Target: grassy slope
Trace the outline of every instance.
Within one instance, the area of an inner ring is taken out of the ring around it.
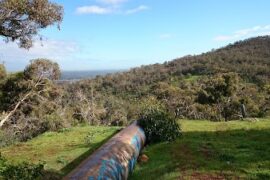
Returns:
[[[145,154],[149,156],[150,160],[145,164],[139,164],[136,168],[130,179],[178,179],[236,179],[240,178],[249,179],[270,179],[270,119],[265,119],[258,122],[245,122],[241,121],[225,122],[193,121],[180,120],[184,135],[175,142],[169,143],[161,143],[150,146],[145,149]]]
[[[97,127],[87,126],[85,127],[77,127],[66,129],[59,133],[53,132],[49,132],[42,135],[29,141],[24,143],[20,143],[4,148],[0,149],[1,154],[10,161],[16,163],[24,161],[28,162],[37,163],[40,161],[46,162],[45,168],[48,172],[55,173],[61,176],[66,174],[70,171],[102,144],[116,132],[120,128],[110,127]],[[92,142],[88,143],[85,139],[88,134],[91,138],[87,138]]]

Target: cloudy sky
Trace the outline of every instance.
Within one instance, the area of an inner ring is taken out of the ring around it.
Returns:
[[[58,62],[63,70],[90,70],[113,69],[127,69],[131,67],[161,62],[190,54],[197,54],[208,51],[245,38],[261,35],[270,35],[270,0],[151,0],[52,0],[63,5],[65,10],[64,20],[59,32],[55,26],[41,31],[41,35],[45,38],[43,42],[36,41],[33,49],[27,50],[19,49],[15,43],[6,43],[0,39],[0,61],[4,61],[9,71],[15,71],[22,70],[31,59],[40,58],[48,58]]]

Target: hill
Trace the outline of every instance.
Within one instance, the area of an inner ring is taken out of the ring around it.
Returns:
[[[249,122],[242,121],[225,123],[223,121],[261,119],[270,115],[270,37],[266,36],[238,42],[210,52],[195,56],[188,56],[160,64],[150,65],[132,69],[128,71],[104,76],[98,76],[93,79],[77,81],[73,83],[55,83],[60,74],[60,70],[58,64],[46,59],[38,59],[34,61],[22,72],[11,74],[6,74],[4,66],[0,69],[3,77],[0,81],[0,118],[3,126],[0,126],[0,146],[7,146],[0,150],[9,159],[20,161],[22,157],[29,157],[31,162],[37,162],[41,156],[47,163],[47,168],[52,169],[63,175],[77,162],[76,156],[80,156],[89,148],[84,148],[80,142],[84,136],[91,141],[94,132],[98,138],[101,134],[102,138],[96,145],[111,134],[102,136],[102,129],[86,134],[78,131],[88,132],[89,128],[71,128],[69,136],[73,136],[73,132],[79,133],[74,151],[79,153],[70,159],[66,157],[71,141],[62,141],[63,149],[58,149],[57,155],[47,156],[48,149],[44,148],[34,152],[33,157],[25,156],[24,152],[28,153],[29,147],[36,149],[41,143],[47,146],[49,142],[52,146],[48,146],[53,148],[58,142],[52,143],[52,139],[59,135],[61,140],[67,137],[63,129],[84,124],[96,125],[125,126],[133,120],[137,120],[143,117],[143,113],[155,110],[161,110],[167,116],[161,116],[162,119],[180,119],[221,121],[217,123],[198,121],[183,121],[190,123],[189,130],[196,127],[195,131],[201,132],[186,132],[185,125],[183,134],[187,139],[169,144],[153,146],[149,148],[150,155],[158,149],[165,152],[161,163],[152,155],[154,165],[161,164],[165,169],[157,170],[151,163],[133,176],[135,180],[142,175],[148,176],[144,169],[149,169],[152,174],[166,176],[167,169],[170,175],[179,177],[177,162],[167,164],[173,157],[167,155],[172,151],[187,144],[191,144],[190,149],[183,150],[184,156],[188,151],[197,152],[203,148],[208,148],[206,153],[217,152],[211,161],[218,169],[213,169],[211,165],[197,157],[195,153],[190,154],[191,159],[198,159],[201,164],[193,164],[197,167],[208,167],[206,176],[202,168],[193,172],[194,168],[185,168],[181,176],[188,177],[199,176],[206,177],[235,177],[228,172],[238,167],[235,178],[248,177],[269,177],[268,166],[268,156],[264,164],[258,155],[249,158],[241,157],[245,153],[232,154],[225,151],[228,146],[231,152],[237,152],[242,149],[246,152],[263,154],[270,144],[263,144],[262,149],[252,149],[257,146],[253,141],[264,142],[268,135],[269,123],[261,122],[265,130],[258,130],[244,131],[240,129]],[[8,170],[14,170],[28,168],[28,164],[13,166],[0,156],[0,174],[5,166],[12,167]],[[259,162],[254,166],[263,169],[258,172],[247,164],[254,159]],[[233,146],[241,142],[248,142],[247,148]],[[19,146],[23,148],[18,150],[19,154],[13,159],[12,152]],[[211,139],[211,144],[201,145],[203,138]],[[206,126],[214,127],[211,132],[203,132]],[[31,173],[33,168],[39,170],[42,166],[29,166]],[[175,153],[177,159],[182,159],[182,153]],[[229,126],[228,133],[222,131],[225,126]],[[224,144],[219,144],[222,140],[232,138]],[[29,141],[24,144],[16,145],[19,141]],[[58,133],[45,133],[49,131],[58,131]],[[224,173],[219,171],[224,169],[229,170]],[[44,136],[35,137],[45,132]],[[71,162],[71,166],[63,167]],[[221,130],[215,128],[216,124]],[[116,131],[108,129],[112,133]],[[183,166],[189,163],[183,162]],[[91,149],[97,147],[92,145]]]
[[[153,98],[164,105],[173,114],[178,117],[194,119],[208,119],[217,120],[226,119],[226,120],[242,118],[246,116],[257,117],[262,117],[269,114],[270,72],[270,36],[265,36],[248,39],[231,44],[225,47],[195,56],[187,56],[160,64],[156,64],[134,68],[127,72],[118,73],[80,82],[74,86],[82,86],[88,90],[94,88],[96,94],[101,94],[111,101],[115,101],[122,114],[119,116],[127,116],[124,119],[136,118],[136,110],[140,106],[141,102],[148,101],[147,98]]]
[[[101,81],[100,86],[110,89],[114,89],[116,91],[129,90],[153,83],[161,81],[168,81],[174,76],[180,77],[188,75],[209,75],[232,72],[239,74],[247,82],[256,83],[256,84],[269,82],[270,76],[270,36],[253,38],[231,44],[225,47],[195,56],[187,56],[160,64],[156,64],[134,68],[127,72],[109,75],[104,78],[97,78],[96,81]]]
[[[141,113],[151,106],[158,106],[164,109],[176,118],[185,119],[206,119],[214,121],[226,121],[242,119],[249,117],[265,117],[270,115],[270,36],[265,36],[245,40],[231,44],[225,47],[195,56],[187,56],[160,64],[155,64],[132,69],[126,72],[121,72],[104,76],[98,76],[92,79],[76,81],[72,83],[57,83],[52,79],[44,78],[40,79],[37,75],[41,74],[57,80],[60,74],[60,70],[57,64],[48,60],[38,59],[30,64],[23,72],[7,75],[3,64],[0,70],[3,77],[0,81],[0,118],[4,125],[0,132],[1,145],[5,146],[17,141],[25,141],[47,131],[54,131],[83,123],[94,125],[124,126],[141,117]]]

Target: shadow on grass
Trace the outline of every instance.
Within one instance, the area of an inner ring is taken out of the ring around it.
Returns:
[[[89,150],[82,154],[71,162],[67,164],[64,168],[62,168],[60,172],[53,171],[49,170],[45,170],[44,175],[45,173],[46,178],[44,179],[52,179],[57,180],[62,178],[74,169],[84,160],[100,147],[116,134],[121,130],[118,130],[110,136],[108,137],[102,141],[98,143],[91,144],[91,148]],[[87,146],[86,144],[84,147]]]
[[[209,132],[184,132],[182,137],[175,142],[169,143],[163,143],[152,145],[146,148],[145,152],[150,158],[149,162],[145,164],[139,164],[136,168],[130,179],[179,179],[235,179],[241,178],[248,179],[270,179],[270,127],[269,129],[255,130],[233,130]]]

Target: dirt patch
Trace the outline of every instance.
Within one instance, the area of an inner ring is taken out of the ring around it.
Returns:
[[[188,146],[189,145],[184,144],[180,144],[176,146],[177,147],[172,148],[172,155],[174,158],[175,159],[183,159],[190,160],[194,159],[194,157],[192,153],[192,152]]]
[[[239,178],[232,176],[234,175],[225,174],[222,172],[200,172],[199,170],[202,165],[199,164],[198,160],[198,156],[203,156],[206,160],[206,161],[212,158],[215,154],[216,153],[212,150],[211,146],[206,145],[202,145],[198,150],[194,152],[187,144],[180,144],[172,148],[172,153],[173,159],[178,160],[180,161],[177,163],[178,167],[178,172],[179,170],[181,174],[178,179],[181,180],[216,180],[235,179],[239,179]]]
[[[187,144],[179,144],[172,148],[172,159],[179,161],[176,163],[181,171],[183,170],[192,169],[197,169],[198,167],[199,166],[197,161],[196,160],[196,156],[192,151]]]
[[[212,173],[214,174],[208,173],[194,172],[190,174],[190,173],[183,171],[185,172],[181,172],[182,175],[179,178],[179,180],[191,180],[189,179],[196,180],[224,180],[227,178],[222,174],[216,174]]]
[[[41,154],[46,154],[46,156],[53,156],[59,153],[60,152],[62,152],[60,150],[54,147],[51,147],[46,149],[45,148],[44,153]]]
[[[30,145],[26,144],[21,144],[19,143],[13,146],[15,147],[12,148],[12,152],[14,149],[16,153],[17,150],[18,152],[23,151],[31,151],[33,149]]]
[[[201,155],[202,154],[203,157],[208,160],[212,158],[216,155],[213,149],[211,149],[213,148],[206,145],[202,145],[199,149],[198,151]]]
[[[143,154],[139,156],[138,161],[139,163],[144,164],[142,163],[147,163],[149,161],[149,157],[147,155]]]

